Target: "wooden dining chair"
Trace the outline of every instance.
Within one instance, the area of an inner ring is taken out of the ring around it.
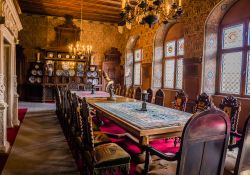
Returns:
[[[230,118],[231,124],[231,133],[238,133],[237,132],[238,126],[239,115],[241,110],[241,104],[234,96],[230,95],[230,96],[225,97],[221,102],[219,106],[221,110],[222,110],[227,113]],[[235,137],[231,134],[230,139],[230,145],[234,144],[236,141],[236,137]]]
[[[131,86],[128,90],[128,92],[127,97],[130,98],[134,98],[135,92],[134,88]]]
[[[195,104],[193,111],[193,113],[200,112],[206,110],[211,107],[210,97],[205,93],[203,93],[198,96],[196,101]]]
[[[120,95],[122,96],[126,96],[127,88],[126,86],[122,86]]]
[[[224,175],[249,175],[250,173],[250,143],[250,114],[248,118],[246,121],[240,141],[238,142],[234,145],[229,145],[232,146],[232,150],[227,152],[227,155],[225,164]]]
[[[147,89],[148,97],[147,103],[148,101],[148,103],[152,103],[153,95],[153,90],[150,88]]]
[[[62,114],[62,101],[60,88],[57,86],[56,86],[55,90],[56,94],[55,92],[56,102],[56,113],[59,120],[61,120]]]
[[[67,87],[69,90],[78,91],[79,89],[78,83],[73,81],[69,83],[68,83]]]
[[[230,123],[229,119],[225,113],[219,109],[211,108],[211,109],[203,112],[194,114],[185,125],[182,135],[182,141],[180,146],[180,150],[176,154],[164,153],[157,150],[149,146],[145,146],[146,154],[145,164],[138,164],[135,171],[139,174],[162,175],[222,175],[223,173],[227,147],[230,131]]]
[[[84,142],[84,146],[83,155],[85,159],[84,159],[86,163],[85,170],[85,174],[89,173],[92,175],[96,175],[96,174],[100,175],[105,173],[112,174],[117,171],[121,171],[124,175],[128,175],[130,167],[130,159],[131,159],[130,155],[119,146],[115,143],[111,143],[101,144],[97,146],[95,146],[94,139],[94,133],[92,127],[92,119],[89,114],[89,107],[84,98],[83,100],[82,107],[82,111],[84,127],[84,134],[85,134],[83,138]]]
[[[173,108],[181,111],[186,111],[186,103],[187,105],[188,98],[187,96],[183,90],[178,90],[180,91],[177,91],[174,102],[173,103]]]
[[[157,105],[164,106],[164,103],[165,95],[162,89],[160,89],[156,92],[155,97],[155,104]]]
[[[120,95],[121,91],[121,85],[119,84],[116,85],[115,93],[116,95]]]
[[[137,87],[135,91],[135,99],[137,100],[141,100],[141,97],[142,91],[141,87]]]

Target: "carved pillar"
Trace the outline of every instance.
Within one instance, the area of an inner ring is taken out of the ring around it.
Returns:
[[[20,124],[20,122],[18,118],[18,108],[19,94],[17,92],[17,76],[15,76],[13,77],[14,85],[14,96],[13,111],[13,122],[14,126],[19,126]]]
[[[4,66],[4,40],[2,31],[0,31],[0,152],[5,153],[9,151],[9,144],[7,141],[7,104],[5,101],[5,93],[6,88],[5,83]]]
[[[10,146],[8,142],[7,141],[7,105],[4,101],[5,86],[4,83],[4,75],[2,74],[0,74],[0,153],[5,153],[9,151],[9,146]]]
[[[12,100],[13,104],[12,102],[12,122],[14,126],[19,126],[20,123],[18,117],[18,100],[19,96],[17,92],[17,84],[16,67],[16,47],[15,42],[13,45],[12,43],[11,54],[12,55],[11,58],[13,67],[11,73],[11,78],[12,84],[11,82],[12,87],[11,91],[12,97],[11,95]]]
[[[4,49],[4,59],[6,59],[5,62],[6,65],[5,66],[7,69],[8,71],[6,76],[5,74],[7,81],[7,86],[8,88],[6,89],[7,97],[8,110],[7,111],[7,126],[8,128],[12,128],[14,126],[13,123],[13,101],[14,97],[13,90],[13,76],[14,70],[13,57],[13,53],[12,44],[5,44]]]

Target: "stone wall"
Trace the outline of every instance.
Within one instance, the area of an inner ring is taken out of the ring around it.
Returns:
[[[51,46],[55,39],[56,35],[54,28],[55,27],[64,23],[64,18],[62,17],[43,16],[39,15],[21,14],[21,21],[24,27],[24,28],[20,33],[20,44],[25,49],[24,51],[28,61],[35,60],[35,53],[37,52],[37,48],[43,48]],[[96,54],[95,55],[95,64],[101,65],[101,63],[104,57],[104,53],[112,47],[116,47],[120,51],[124,50],[125,45],[124,40],[125,42],[124,35],[118,34],[117,26],[111,24],[87,21],[83,21],[83,33],[84,43],[93,45],[93,50]],[[80,20],[74,19],[73,23],[80,27]]]

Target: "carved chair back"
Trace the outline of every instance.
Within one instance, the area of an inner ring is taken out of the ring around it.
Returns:
[[[56,109],[57,115],[60,115],[62,108],[62,103],[61,98],[62,100],[61,96],[61,92],[58,86],[56,86]]]
[[[245,124],[243,131],[242,140],[240,141],[240,145],[239,150],[235,167],[234,173],[235,175],[239,175],[240,173],[240,172],[248,170],[249,172],[250,168],[250,143],[250,114]]]
[[[196,112],[200,112],[205,110],[211,107],[210,97],[205,93],[200,94],[197,98],[196,103],[194,109],[194,113]]]
[[[76,82],[69,82],[71,83],[67,83],[69,84],[67,85],[69,90],[71,90],[78,91],[79,89],[78,83]]]
[[[116,95],[120,95],[121,91],[121,85],[119,84],[116,85],[115,93]]]
[[[181,111],[185,111],[186,110],[186,106],[188,99],[188,98],[184,91],[182,90],[181,90],[177,92],[175,98],[173,108]]]
[[[135,91],[135,99],[137,100],[141,100],[142,89],[139,87],[137,87]]]
[[[74,123],[75,133],[77,136],[81,136],[82,133],[83,135],[83,129],[82,120],[80,112],[80,102],[81,100],[77,97],[75,93],[73,93],[72,96],[72,100],[73,112],[72,110],[73,115],[73,119]]]
[[[83,98],[82,101],[82,106],[81,113],[83,125],[84,137],[83,137],[84,142],[84,146],[86,150],[91,152],[95,150],[94,147],[94,137],[92,123],[92,119],[90,115],[89,116],[90,109],[89,111],[89,106],[86,100],[86,98]]]
[[[120,94],[121,96],[125,96],[126,90],[127,89],[126,86],[122,86],[121,89]]]
[[[155,104],[157,105],[164,106],[164,103],[165,95],[162,89],[160,89],[156,92],[155,99]]]
[[[203,174],[213,174],[222,175],[224,170],[225,157],[227,149],[228,142],[230,131],[230,122],[226,114],[218,109],[213,108],[198,114],[194,114],[191,118],[187,123],[183,131],[178,163],[177,168],[177,174],[180,175],[190,174],[194,175]]]
[[[153,91],[151,88],[147,89],[148,97],[148,98],[147,102],[150,103],[152,102],[153,95]]]
[[[134,88],[131,86],[128,90],[128,96],[126,97],[133,98],[134,98]]]
[[[70,124],[70,127],[73,127],[75,123],[74,118],[73,107],[72,94],[69,89],[66,91],[66,113],[68,120]]]
[[[235,97],[230,95],[230,96],[225,97],[221,102],[220,106],[219,104],[220,109],[227,113],[230,118],[231,122],[231,131],[233,132],[237,132],[238,123],[240,110],[241,110],[241,104]]]

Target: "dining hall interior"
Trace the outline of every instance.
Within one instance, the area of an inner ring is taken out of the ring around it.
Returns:
[[[250,0],[244,0],[37,0],[0,0],[0,174],[5,175],[175,175],[250,175]]]

